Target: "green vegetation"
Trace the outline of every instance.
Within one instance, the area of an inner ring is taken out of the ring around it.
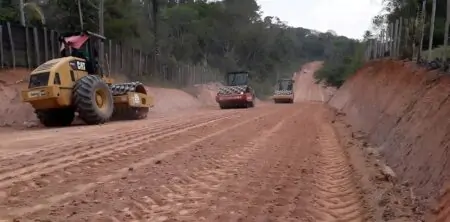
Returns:
[[[360,68],[364,62],[364,58],[365,46],[361,42],[354,40],[350,40],[344,37],[335,37],[329,36],[330,43],[327,47],[328,50],[325,53],[325,61],[323,67],[319,71],[315,73],[315,77],[317,80],[317,82],[324,81],[325,84],[329,86],[340,87],[350,75],[354,74],[358,68]]]
[[[332,32],[320,33],[307,29],[290,27],[275,17],[261,18],[258,5],[255,0],[224,0],[220,1],[192,0],[105,0],[104,11],[104,32],[107,37],[125,44],[151,52],[158,46],[159,52],[158,61],[167,65],[179,63],[198,64],[211,66],[224,72],[234,70],[250,70],[257,92],[261,96],[266,95],[272,92],[272,86],[276,81],[276,77],[288,77],[300,68],[305,62],[317,60],[326,60],[323,70],[316,75],[317,79],[334,86],[340,86],[347,76],[355,70],[360,64],[360,42],[340,36],[333,35]],[[44,12],[47,27],[61,31],[80,29],[80,22],[78,14],[77,0],[48,0],[38,6]],[[98,16],[99,0],[82,0],[82,9],[85,29],[98,30]],[[0,19],[18,22],[17,0],[2,1],[2,11]],[[40,19],[35,16],[33,12],[26,11],[27,23],[31,25],[40,25]],[[34,0],[24,0],[29,3]]]

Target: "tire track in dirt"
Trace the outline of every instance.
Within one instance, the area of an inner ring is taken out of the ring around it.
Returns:
[[[307,191],[302,184],[302,179],[304,167],[306,163],[300,160],[308,155],[310,144],[314,142],[314,137],[308,137],[315,127],[309,123],[311,122],[303,113],[309,113],[307,107],[301,107],[301,113],[295,117],[291,116],[277,133],[270,136],[265,136],[265,141],[260,144],[260,148],[248,162],[241,164],[237,170],[239,173],[236,178],[231,179],[222,184],[217,198],[210,199],[196,215],[189,221],[198,221],[200,217],[204,221],[300,221],[303,212],[295,212],[295,206],[303,204],[301,196],[304,196]],[[293,129],[300,129],[299,131]]]
[[[2,146],[13,146],[14,148],[13,152],[7,153],[8,149],[2,149],[1,152],[0,167],[10,166],[11,162],[15,163],[18,157],[27,157],[47,151],[56,150],[56,152],[60,152],[60,148],[70,143],[74,143],[77,145],[82,146],[88,143],[100,140],[107,140],[115,137],[118,130],[126,131],[128,135],[132,135],[144,131],[152,130],[155,131],[167,128],[167,124],[174,122],[183,122],[189,121],[193,123],[202,119],[217,116],[223,116],[223,113],[212,113],[206,117],[201,115],[186,117],[185,116],[176,118],[167,118],[159,120],[150,120],[143,122],[133,122],[134,124],[117,123],[116,125],[92,126],[86,126],[87,128],[91,127],[91,129],[80,129],[62,128],[58,131],[46,129],[41,131],[34,136],[27,133],[22,133],[11,138],[21,138],[19,142],[15,139],[9,142],[7,138],[3,140]],[[41,146],[38,145],[38,149],[29,147],[31,143],[45,141],[47,141]],[[55,138],[55,134],[60,135],[64,133],[70,135],[70,138],[60,137]],[[43,138],[44,133],[47,134],[47,138]],[[51,140],[52,144],[48,144],[49,140]],[[23,150],[25,146],[27,150]],[[13,160],[10,162],[6,162],[9,160]]]
[[[99,177],[95,182],[91,182],[84,184],[78,184],[78,186],[70,186],[74,188],[70,191],[63,194],[56,194],[48,198],[40,203],[33,206],[23,207],[19,207],[7,213],[12,216],[14,215],[18,216],[24,214],[28,214],[46,209],[69,198],[84,194],[86,192],[100,185],[114,181],[129,173],[131,169],[135,170],[163,159],[176,154],[185,149],[212,137],[219,136],[228,131],[238,128],[243,125],[247,124],[254,120],[270,114],[272,111],[260,112],[256,118],[248,118],[255,114],[250,112],[237,118],[233,118],[233,121],[224,121],[220,125],[218,121],[213,127],[206,128],[202,131],[190,133],[192,131],[185,130],[183,135],[188,134],[184,137],[181,137],[181,132],[172,135],[172,139],[182,139],[178,143],[174,143],[175,147],[168,149],[163,149],[159,154],[151,155],[152,157],[146,159],[145,151],[145,147],[138,147],[134,145],[135,148],[130,150],[140,150],[134,157],[134,163],[132,162],[133,158],[130,158],[131,163],[126,167],[121,166],[122,168],[113,170],[113,172],[105,176]],[[125,158],[123,157],[118,157],[110,161],[113,165],[115,162],[120,163],[117,158]],[[104,168],[100,166],[91,166],[91,170],[95,168]],[[137,162],[136,155],[140,155],[140,159]],[[75,178],[76,174],[75,173],[69,177]],[[93,175],[98,174],[94,169]],[[63,186],[70,187],[66,184],[63,184]],[[168,144],[168,139],[164,142]],[[163,140],[160,145],[164,144]],[[199,137],[195,135],[203,135]],[[88,181],[80,181],[84,183]],[[213,130],[213,129],[218,128],[220,129]],[[241,119],[247,119],[244,121]]]
[[[56,195],[58,190],[63,193],[69,189],[69,190],[83,182],[87,183],[91,182],[89,175],[98,171],[106,171],[102,168],[107,168],[107,171],[114,171],[132,163],[136,160],[143,159],[147,154],[154,155],[164,151],[163,144],[169,142],[174,143],[173,138],[184,132],[200,130],[204,127],[208,127],[213,129],[224,123],[224,119],[220,121],[197,123],[199,125],[195,128],[187,126],[178,131],[160,136],[152,137],[150,141],[143,140],[137,143],[128,143],[130,146],[123,146],[107,152],[108,157],[102,153],[87,157],[72,164],[63,168],[57,165],[51,169],[44,169],[48,171],[58,168],[50,173],[42,173],[41,169],[40,174],[31,180],[25,181],[20,183],[16,183],[4,190],[12,196],[14,201],[8,203],[9,206],[14,206],[19,207],[25,204],[32,204],[33,201],[27,201],[27,203],[23,203],[29,197],[37,194],[37,199],[48,198],[52,195]],[[145,144],[151,144],[153,148],[149,149]],[[103,155],[102,159],[99,154]],[[237,117],[241,117],[239,114]],[[234,120],[236,123],[238,120]]]
[[[333,128],[330,124],[322,120],[321,126],[318,137],[318,146],[317,155],[310,164],[313,164],[312,190],[311,203],[308,209],[309,216],[313,218],[312,221],[366,221],[367,212],[365,211],[361,194],[355,183],[353,176],[353,171],[348,161],[346,154],[341,148]]]
[[[86,155],[88,150],[92,151],[91,146],[100,146],[110,144],[112,144],[111,141],[117,142],[117,132],[119,129],[117,129],[115,134],[95,139],[78,141],[74,144],[70,141],[62,143],[53,144],[39,148],[40,152],[35,153],[32,155],[26,154],[28,155],[15,156],[17,157],[6,160],[0,160],[0,185],[2,180],[9,177],[12,171],[20,169],[25,170],[25,168],[31,168],[40,163],[45,162],[48,164],[52,161],[68,156],[75,156]],[[178,121],[180,123],[173,124],[170,120],[166,120],[165,124],[162,123],[157,126],[143,127],[135,126],[130,130],[119,128],[125,133],[121,133],[121,138],[135,138],[140,136],[143,134],[149,134],[149,136],[154,137],[160,136],[169,133],[174,132],[180,129],[188,127],[195,127],[198,123],[211,121],[222,118],[227,118],[227,116],[221,115],[217,115],[184,120]]]
[[[157,140],[170,136],[178,134],[219,121],[233,118],[233,116],[227,116],[223,117],[214,117],[198,123],[184,123],[170,126],[166,129],[160,128],[153,129],[157,132],[152,132],[150,128],[147,132],[144,128],[141,132],[127,133],[123,133],[108,139],[80,145],[65,144],[67,145],[61,148],[61,152],[56,152],[46,155],[42,155],[42,158],[35,161],[29,160],[32,165],[15,168],[5,168],[0,175],[0,188],[25,180],[50,173],[56,170],[65,168],[78,163],[89,160],[94,160],[111,154],[114,152],[121,151],[134,147],[138,146],[142,144]]]
[[[232,149],[220,157],[220,159],[215,159],[212,164],[205,168],[190,173],[190,175],[182,174],[181,178],[175,177],[171,184],[160,186],[166,190],[162,196],[167,197],[167,205],[156,207],[153,204],[152,208],[140,213],[141,217],[132,217],[134,221],[144,218],[148,221],[180,220],[184,221],[188,220],[193,221],[198,221],[203,219],[199,213],[202,207],[208,206],[208,201],[214,198],[222,191],[220,188],[223,183],[230,180],[233,180],[236,174],[239,173],[239,169],[234,167],[240,164],[245,163],[256,153],[267,140],[273,134],[280,130],[290,116],[286,116],[281,120],[274,118],[267,122],[270,127],[264,129],[258,133],[251,134],[244,146],[238,148],[238,150]],[[119,218],[113,217],[113,220],[124,221],[124,217]],[[297,111],[292,115],[299,115]],[[127,210],[126,214],[132,215]]]

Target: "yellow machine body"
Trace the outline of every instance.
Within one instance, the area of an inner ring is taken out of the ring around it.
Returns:
[[[84,60],[76,57],[64,57],[48,61],[31,72],[30,76],[28,89],[22,90],[21,94],[23,102],[28,102],[36,109],[49,109],[67,107],[72,105],[72,92],[75,82],[81,78],[89,74],[85,71],[72,69],[70,63],[84,62]],[[118,105],[126,105],[132,107],[153,107],[153,98],[144,92],[128,92],[124,95],[114,95],[114,103]],[[113,84],[113,79],[105,77],[102,79],[109,85]]]
[[[62,126],[69,125],[74,117],[71,113],[77,112],[78,108],[74,101],[74,92],[77,90],[75,85],[83,79],[89,82],[102,82],[103,88],[85,94],[84,101],[85,104],[89,103],[89,99],[94,105],[97,98],[97,91],[102,91],[103,99],[109,104],[113,103],[113,111],[103,112],[102,108],[90,108],[90,112],[96,111],[104,114],[95,120],[85,120],[90,124],[98,124],[111,119],[124,119],[120,115],[124,114],[126,119],[141,119],[146,117],[149,108],[154,106],[153,98],[148,94],[143,84],[138,82],[124,83],[114,84],[114,79],[103,76],[90,74],[86,71],[86,61],[80,58],[69,56],[50,60],[33,70],[30,74],[28,88],[21,91],[22,101],[31,104],[42,123],[47,126]]]

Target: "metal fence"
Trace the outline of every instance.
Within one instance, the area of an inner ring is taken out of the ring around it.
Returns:
[[[168,85],[181,87],[215,81],[221,81],[223,76],[218,70],[210,67],[197,65],[176,63],[168,63],[160,62],[150,53],[145,52],[139,49],[132,48],[117,42],[106,40],[104,43],[105,53],[102,65],[103,69],[113,75],[123,75],[131,79],[154,81]],[[59,57],[59,51],[60,45],[58,41],[59,32],[45,28],[31,27],[26,27],[9,23],[0,23],[0,69],[14,69],[18,67],[33,69],[48,60]]]
[[[431,15],[426,15],[426,1],[422,1],[421,8],[406,17],[399,17],[390,22],[384,22],[379,29],[375,31],[375,35],[365,40],[366,49],[365,56],[366,61],[385,58],[407,60],[414,61],[418,64],[431,70],[435,69],[439,69],[445,72],[450,72],[449,48],[445,44],[442,46],[432,47],[433,45],[435,19],[435,9]],[[444,40],[448,39],[448,35],[444,33]],[[424,39],[426,33],[428,33],[427,42]],[[430,30],[425,30],[428,24]]]

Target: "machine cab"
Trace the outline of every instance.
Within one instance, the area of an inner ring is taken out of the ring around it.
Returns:
[[[70,56],[86,60],[85,67],[77,67],[81,64],[71,63],[72,68],[76,70],[85,69],[88,74],[94,74],[103,75],[102,69],[98,63],[98,53],[97,49],[99,45],[99,41],[97,40],[103,41],[107,38],[98,34],[87,31],[82,31],[84,32],[66,33],[62,34],[59,39],[61,43],[60,53],[61,57],[65,57]]]
[[[279,79],[277,85],[276,90],[279,91],[292,91],[293,89],[293,85],[295,81],[291,79]]]
[[[244,71],[241,71],[237,72],[228,72],[227,75],[227,86],[237,86],[248,85],[248,80],[249,76],[248,72]]]

